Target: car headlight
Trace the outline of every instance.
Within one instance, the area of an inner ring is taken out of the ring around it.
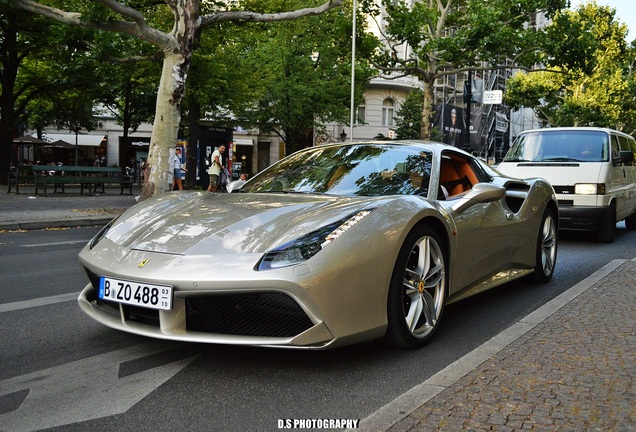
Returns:
[[[89,243],[89,250],[92,250],[103,238],[107,233],[116,220],[120,217],[118,216],[113,219],[100,230],[93,238]]]
[[[605,184],[586,184],[580,183],[575,185],[574,190],[575,194],[588,195],[601,195],[605,194]]]
[[[279,268],[294,265],[310,259],[326,246],[332,242],[371,212],[371,210],[363,210],[353,215],[323,227],[295,240],[282,245],[277,248],[266,253],[264,255],[256,266],[257,270],[265,270]]]

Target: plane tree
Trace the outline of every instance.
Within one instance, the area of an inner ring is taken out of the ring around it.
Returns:
[[[349,123],[350,117],[352,56],[351,51],[352,24],[351,3],[348,3],[336,12],[300,20],[275,23],[257,23],[249,26],[245,33],[243,56],[247,68],[259,77],[255,82],[253,104],[236,111],[238,119],[243,126],[256,127],[263,133],[271,133],[279,136],[284,143],[287,154],[322,141],[327,135],[324,125],[331,122]],[[356,41],[354,96],[359,100],[371,76],[376,73],[369,65],[368,60],[376,46],[377,40],[365,31],[363,16],[358,13]],[[260,0],[261,7],[277,2]]]
[[[537,116],[548,126],[570,126],[591,125],[614,128],[633,134],[636,130],[634,91],[636,87],[634,73],[635,49],[626,42],[627,27],[617,21],[615,9],[588,2],[573,11],[566,10],[556,16],[554,22],[547,30],[554,43],[552,50],[562,52],[577,51],[570,46],[585,43],[592,47],[591,54],[586,60],[587,67],[581,68],[555,64],[550,68],[541,68],[533,71],[520,73],[508,82],[506,93],[506,103],[513,108],[532,108]],[[562,38],[563,30],[567,29],[568,38]]]
[[[12,140],[28,127],[41,131],[46,125],[54,125],[65,129],[73,127],[93,128],[92,109],[94,103],[94,73],[97,63],[85,44],[86,40],[83,29],[60,26],[51,21],[6,4],[0,4],[0,170],[3,181],[11,160]]]
[[[542,13],[549,19],[557,12],[567,6],[567,0],[425,0],[414,2],[402,0],[382,0],[382,9],[373,6],[373,2],[363,1],[364,6],[375,16],[383,33],[385,47],[374,59],[374,65],[384,72],[388,80],[407,75],[415,76],[422,82],[423,88],[422,116],[420,138],[430,138],[431,132],[434,98],[434,83],[440,77],[467,72],[515,68],[528,69],[545,60],[546,35],[544,29],[536,25],[537,14]],[[571,59],[581,58],[578,52]]]
[[[184,96],[189,68],[196,40],[200,32],[216,23],[225,22],[266,22],[292,20],[307,16],[322,14],[341,5],[342,0],[329,0],[316,6],[309,6],[291,10],[281,9],[267,13],[238,9],[238,2],[187,0],[141,0],[134,3],[112,0],[99,0],[90,2],[45,0],[4,0],[17,7],[71,26],[83,27],[97,31],[115,32],[139,39],[156,47],[162,54],[162,70],[157,95],[154,121],[148,159],[150,170],[140,198],[144,199],[169,189],[169,149],[174,146],[178,135],[181,112],[181,103]],[[158,10],[170,12],[171,20],[153,25],[151,18]]]

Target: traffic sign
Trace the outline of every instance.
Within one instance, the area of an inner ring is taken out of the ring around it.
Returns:
[[[483,104],[501,104],[503,99],[503,91],[501,90],[488,90],[483,92]]]

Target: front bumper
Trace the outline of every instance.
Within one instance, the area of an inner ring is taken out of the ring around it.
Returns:
[[[111,328],[140,335],[162,339],[195,342],[259,346],[269,346],[326,349],[335,338],[324,323],[312,321],[295,300],[285,293],[273,291],[240,294],[232,293],[211,293],[201,292],[192,297],[176,292],[173,302],[173,308],[168,311],[160,311],[111,302],[98,299],[96,290],[90,282],[79,295],[78,302],[82,310],[93,319]]]
[[[599,207],[581,206],[565,205],[559,202],[559,229],[583,231],[596,231],[600,229],[607,223],[610,216],[610,207]]]

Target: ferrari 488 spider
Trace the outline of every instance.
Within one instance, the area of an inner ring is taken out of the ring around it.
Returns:
[[[78,255],[91,281],[78,297],[82,311],[102,324],[119,330],[161,339],[259,346],[324,349],[379,338],[399,347],[415,348],[424,345],[438,328],[446,304],[527,275],[542,283],[551,280],[557,255],[558,210],[554,191],[548,182],[538,178],[524,180],[506,177],[473,156],[454,147],[432,142],[397,142],[338,143],[310,148],[293,154],[267,168],[230,193],[170,192],[141,202],[104,227]]]

